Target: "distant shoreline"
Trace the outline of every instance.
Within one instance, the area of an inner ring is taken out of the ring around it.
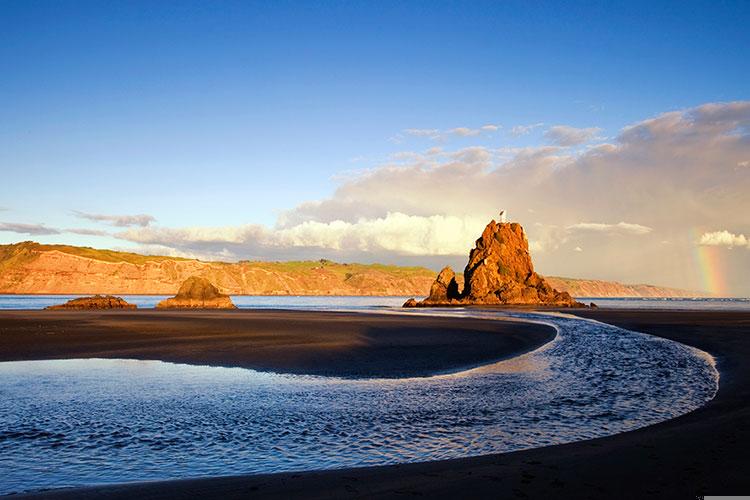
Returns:
[[[748,297],[724,297],[695,295],[697,296],[573,296],[577,299],[586,299],[590,300],[603,299],[657,300],[694,300],[698,299],[715,300],[748,299]],[[408,295],[396,294],[392,295],[384,294],[358,294],[352,295],[330,294],[236,294],[230,293],[229,296],[244,297],[329,297],[333,298],[338,297],[359,297],[366,298],[370,297],[409,298],[416,298],[425,297],[425,295]],[[63,293],[12,293],[2,292],[0,297],[7,296],[69,296],[73,295],[78,296],[108,295],[123,296],[170,296],[175,294],[165,293],[123,293],[113,292],[83,293],[79,292]]]

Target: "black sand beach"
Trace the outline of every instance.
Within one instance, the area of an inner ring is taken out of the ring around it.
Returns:
[[[198,311],[143,311],[0,311],[0,361],[45,359],[96,358],[125,358],[244,368],[285,373],[323,375],[345,377],[396,377],[423,376],[460,370],[515,356],[532,350],[553,339],[557,333],[551,327],[513,322],[433,318],[415,316],[266,310]]]
[[[671,339],[705,350],[717,358],[721,375],[720,388],[716,398],[700,409],[678,418],[639,430],[598,439],[505,454],[437,462],[344,470],[171,481],[47,492],[43,496],[54,498],[248,498],[451,497],[478,498],[695,498],[699,495],[737,495],[750,493],[748,447],[750,439],[750,313],[729,312],[627,311],[579,310],[575,314]],[[3,359],[30,359],[43,353],[52,358],[45,340],[26,345],[9,354],[7,348],[19,343],[19,327],[31,328],[40,313],[0,314],[0,334]],[[121,336],[102,341],[101,352],[127,352],[129,343]],[[447,320],[428,320],[420,317],[412,326],[458,328]],[[283,321],[292,321],[310,313],[265,312],[277,315]],[[343,327],[349,322],[358,323],[357,316],[332,315]],[[463,325],[478,333],[483,329],[462,320]],[[395,318],[393,328],[402,328],[402,336],[408,329]],[[118,335],[125,335],[128,329],[121,325]],[[68,356],[83,355],[72,350]],[[414,341],[425,340],[419,334]]]

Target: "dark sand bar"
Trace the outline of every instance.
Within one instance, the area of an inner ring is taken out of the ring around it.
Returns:
[[[535,349],[553,339],[557,333],[552,327],[514,322],[398,315],[266,310],[202,311],[144,311],[0,311],[0,361],[85,358],[124,358],[243,368],[284,373],[350,377],[411,377],[458,371],[515,356]]]
[[[749,460],[750,432],[750,331],[750,312],[690,312],[579,310],[575,314],[664,337],[703,349],[717,357],[721,378],[719,392],[714,400],[690,414],[646,428],[605,438],[505,454],[445,461],[358,469],[170,481],[46,492],[49,498],[138,498],[161,499],[184,498],[403,498],[407,497],[442,498],[657,498],[692,499],[701,494],[740,495],[750,492]],[[262,313],[284,317],[288,313]],[[3,315],[2,325],[7,325],[8,315]],[[420,325],[430,322],[420,318]]]

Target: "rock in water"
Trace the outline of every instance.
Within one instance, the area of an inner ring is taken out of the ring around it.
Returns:
[[[464,290],[459,293],[455,275],[449,267],[443,268],[431,288],[429,297],[423,301],[404,304],[405,307],[414,307],[479,304],[486,305],[542,305],[562,307],[586,307],[576,301],[566,292],[560,292],[554,289],[539,275],[534,271],[528,247],[528,241],[521,225],[517,223],[498,223],[492,220],[487,226],[469,254],[469,261],[464,272]]]
[[[156,308],[194,308],[217,309],[236,309],[229,296],[221,293],[214,285],[204,278],[194,277],[189,278],[183,282],[176,296],[162,301],[157,304]]]
[[[108,295],[96,295],[91,297],[83,297],[70,300],[64,304],[49,306],[45,309],[52,310],[74,310],[97,309],[134,309],[138,306],[129,303],[123,299],[119,297]]]

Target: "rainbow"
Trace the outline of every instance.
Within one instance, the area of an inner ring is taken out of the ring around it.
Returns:
[[[697,228],[693,230],[693,238],[692,242],[695,246],[694,258],[701,275],[702,285],[703,289],[714,296],[723,297],[727,295],[727,289],[725,277],[724,261],[721,257],[721,249],[717,247],[713,247],[699,244],[700,237],[700,233]]]

